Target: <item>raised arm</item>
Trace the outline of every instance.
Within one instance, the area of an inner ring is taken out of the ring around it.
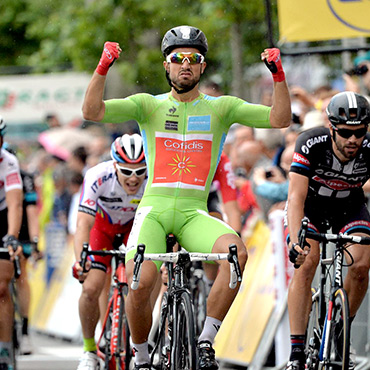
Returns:
[[[105,111],[105,105],[103,99],[104,90],[106,78],[109,68],[113,65],[114,61],[118,58],[122,50],[117,42],[105,42],[101,58],[97,67],[88,86],[85,96],[82,109],[83,113],[83,117],[87,120],[98,122],[103,119]]]
[[[261,53],[261,57],[272,74],[274,82],[274,86],[273,101],[270,116],[270,123],[273,128],[281,128],[288,127],[290,124],[292,115],[291,110],[291,106],[290,95],[286,81],[284,71],[282,66],[280,52],[276,47],[272,49],[266,49]]]

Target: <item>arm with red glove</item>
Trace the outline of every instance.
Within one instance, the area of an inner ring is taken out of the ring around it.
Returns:
[[[81,264],[81,254],[84,243],[89,243],[90,237],[90,232],[93,226],[95,221],[95,217],[87,213],[82,212],[78,210],[77,220],[77,224],[76,231],[74,239],[74,249],[76,261],[72,267],[72,275],[82,283],[83,283],[87,276],[89,270],[91,266],[91,261],[87,260],[86,267],[87,271],[83,271]]]
[[[101,121],[104,116],[105,110],[105,105],[103,99],[104,90],[106,78],[109,69],[119,57],[122,50],[117,42],[106,42],[99,62],[97,67],[88,86],[85,96],[82,109],[84,119],[97,122]]]
[[[288,127],[290,124],[292,115],[291,112],[291,106],[290,95],[286,81],[281,59],[280,50],[276,48],[272,48],[270,49],[265,49],[261,54],[261,58],[265,63],[268,69],[271,71],[274,82],[274,89],[272,109],[271,108],[270,119],[271,127],[276,128],[281,128]]]

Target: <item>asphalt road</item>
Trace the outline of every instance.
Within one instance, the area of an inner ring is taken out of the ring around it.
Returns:
[[[18,370],[72,370],[76,370],[79,362],[79,358],[82,352],[82,345],[40,334],[36,333],[31,333],[32,343],[33,341],[34,351],[32,355],[18,357]]]
[[[79,362],[79,359],[82,353],[82,344],[72,342],[53,337],[43,334],[32,332],[31,336],[34,348],[34,351],[32,355],[18,357],[17,370],[76,370]],[[240,367],[220,366],[220,370],[243,369]]]

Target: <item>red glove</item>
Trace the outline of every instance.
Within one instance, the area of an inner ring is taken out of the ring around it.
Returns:
[[[79,270],[77,270],[77,265],[80,266],[79,264],[80,263],[76,261],[73,265],[72,268],[72,273],[73,277],[77,279],[78,280],[81,275],[80,274]]]
[[[109,69],[117,58],[119,57],[119,50],[117,49],[118,43],[114,42],[105,42],[104,47],[101,58],[98,65],[96,69],[96,72],[101,75],[104,76],[107,74]]]
[[[264,59],[264,61],[267,67],[271,72],[273,77],[274,82],[281,82],[285,80],[285,74],[282,65],[281,61],[280,50],[277,48],[273,48],[271,49],[266,49],[266,52],[267,50],[269,55],[268,57]]]

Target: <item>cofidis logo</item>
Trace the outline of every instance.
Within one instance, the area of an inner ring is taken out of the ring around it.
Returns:
[[[370,33],[370,24],[369,20],[370,10],[370,0],[326,0],[329,7],[331,11],[338,20],[339,21],[346,26],[358,31],[363,32]]]

